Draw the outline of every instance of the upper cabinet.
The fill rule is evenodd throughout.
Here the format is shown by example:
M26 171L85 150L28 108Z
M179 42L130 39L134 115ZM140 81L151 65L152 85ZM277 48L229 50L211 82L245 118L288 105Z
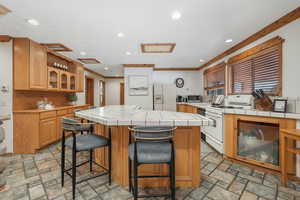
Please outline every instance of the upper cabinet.
M226 64L223 62L204 71L204 88L206 92L206 95L223 95L225 92L225 68Z
M83 92L84 90L84 69L82 65L78 64L77 67L77 78L78 76L77 80L77 84L76 88L77 86L77 91L79 92Z
M81 64L69 58L50 50L39 44L29 39L25 38L14 38L14 45L13 49L14 53L14 90L39 90L73 92L83 92L84 68Z
M15 38L14 41L14 49L13 47L14 53L14 89L19 90L29 90L27 89L42 90L47 89L47 76L48 72L47 67L47 53L46 48L33 41L26 38Z

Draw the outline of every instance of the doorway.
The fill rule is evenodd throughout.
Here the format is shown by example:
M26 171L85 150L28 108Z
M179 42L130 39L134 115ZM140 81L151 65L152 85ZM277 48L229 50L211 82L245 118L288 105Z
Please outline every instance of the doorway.
M90 106L94 106L94 79L89 77L86 77L85 82L86 83L85 87L86 85L85 90L86 100L86 104L89 104Z
M124 105L124 83L120 83L120 105Z

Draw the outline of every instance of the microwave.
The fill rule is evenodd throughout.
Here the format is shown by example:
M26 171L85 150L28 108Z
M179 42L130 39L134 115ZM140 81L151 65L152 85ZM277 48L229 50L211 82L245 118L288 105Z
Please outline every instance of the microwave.
M202 102L202 96L200 95L188 95L187 98L187 102L194 103L198 103Z

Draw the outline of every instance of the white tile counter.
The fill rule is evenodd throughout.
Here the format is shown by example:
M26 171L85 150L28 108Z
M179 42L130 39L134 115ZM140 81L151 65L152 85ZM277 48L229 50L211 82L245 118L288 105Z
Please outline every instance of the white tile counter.
M225 114L236 114L247 115L260 116L269 117L282 118L286 118L300 120L300 113L282 113L267 111L263 111L252 109L239 109L223 108L219 108L213 107L209 104L203 103L179 103L193 106L206 109L210 109L212 110L214 109Z
M77 116L94 122L112 126L128 126L132 125L153 126L206 126L213 125L213 121L208 118L202 116L197 114L186 113L178 112L164 111L160 111L144 110L137 106L128 106L126 105L122 106L117 105L113 106L98 107L94 109L84 110L75 113L76 117Z

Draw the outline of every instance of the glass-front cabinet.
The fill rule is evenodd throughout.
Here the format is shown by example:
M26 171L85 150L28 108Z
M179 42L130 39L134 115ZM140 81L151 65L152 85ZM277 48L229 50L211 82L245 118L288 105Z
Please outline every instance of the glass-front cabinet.
M51 67L48 67L48 89L50 89L57 90L59 87L59 70L56 69Z
M68 80L68 73L66 72L61 72L60 75L60 89L67 90L69 89L68 85L69 87Z
M276 166L279 166L279 124L275 124L269 123L248 121L238 120L237 139L237 156L248 160L252 160L256 162L268 164Z
M74 74L70 74L69 78L70 76L70 90L74 90L75 92L76 88L76 75Z

